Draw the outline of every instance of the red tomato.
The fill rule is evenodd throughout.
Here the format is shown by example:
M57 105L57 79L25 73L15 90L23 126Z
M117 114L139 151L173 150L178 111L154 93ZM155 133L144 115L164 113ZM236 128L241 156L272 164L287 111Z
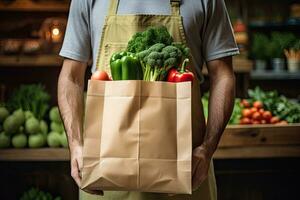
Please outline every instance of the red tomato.
M253 106L250 110L252 114L253 114L258 111L258 109L254 107Z
M253 119L252 124L261 124L261 122L257 120L254 120Z
M261 124L267 124L267 121L265 120L261 120Z
M242 116L245 117L250 118L252 114L250 110L251 109L245 108L247 109L243 109L242 112Z
M248 100L244 99L241 101L242 106L246 107L244 108L249 108L250 106L250 104Z
M258 112L254 112L252 115L252 119L255 120L259 121L260 119L261 121L261 114Z
M103 80L105 81L110 80L109 76L108 75L105 71L97 71L93 73L91 77L92 80Z
M240 121L240 124L251 124L251 120L249 118L245 117L246 118L242 118Z
M263 115L263 119L267 120L267 122L268 120L269 122L272 117L272 113L269 111L265 111L264 113L263 111L262 117Z
M264 112L264 109L262 107L260 110L259 108L259 112L262 116Z
M259 101L255 101L253 104L253 108L254 107L258 109L263 108L263 103Z
M275 116L273 117L272 117L270 121L272 123L270 124L275 124L279 122L280 121L279 117Z
M287 125L289 123L287 121L283 120L275 124L278 125Z

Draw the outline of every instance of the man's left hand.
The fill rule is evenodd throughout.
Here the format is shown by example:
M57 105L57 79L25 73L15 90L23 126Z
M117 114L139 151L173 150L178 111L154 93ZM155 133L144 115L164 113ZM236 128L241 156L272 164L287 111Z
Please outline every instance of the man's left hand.
M193 190L196 190L207 177L208 176L208 172L210 165L211 157L208 152L206 148L203 146L199 146L193 150L192 165L192 184Z

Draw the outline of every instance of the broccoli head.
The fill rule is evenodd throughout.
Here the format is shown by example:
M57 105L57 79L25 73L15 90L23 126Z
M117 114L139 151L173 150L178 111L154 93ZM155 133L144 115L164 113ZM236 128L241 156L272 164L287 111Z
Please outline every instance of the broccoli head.
M136 33L128 43L127 47L127 51L134 53L137 53L147 49L153 45L159 43L166 45L168 45L172 44L173 40L172 36L169 33L166 27L162 26L157 26L159 27L151 27L147 29L143 32L140 32Z
M182 54L183 59L184 58L188 58L190 53L190 49L185 45L180 43L176 43L174 42L173 41L172 46L174 46L181 50Z

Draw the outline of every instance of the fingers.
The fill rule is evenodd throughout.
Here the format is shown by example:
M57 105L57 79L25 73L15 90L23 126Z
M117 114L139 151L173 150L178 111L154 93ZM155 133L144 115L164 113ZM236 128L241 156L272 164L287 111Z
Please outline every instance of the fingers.
M196 190L207 177L206 172L202 171L204 170L198 169L200 170L196 170L196 172L194 176L193 175L192 184L193 190Z
M197 167L193 175L192 182L193 190L197 189L201 184L207 177L208 173L208 168L207 170L206 164L204 160L199 160Z
M199 163L199 158L193 155L192 158L192 176L194 176L196 170Z
M197 189L200 185L206 178L207 176L208 170L207 166L209 162L205 157L200 148L196 148L193 152L192 163L193 161L192 174L192 184L193 190Z
M76 159L72 159L71 162L71 175L72 177L75 181L78 186L79 188L81 184L81 179L80 172L78 166L77 160Z

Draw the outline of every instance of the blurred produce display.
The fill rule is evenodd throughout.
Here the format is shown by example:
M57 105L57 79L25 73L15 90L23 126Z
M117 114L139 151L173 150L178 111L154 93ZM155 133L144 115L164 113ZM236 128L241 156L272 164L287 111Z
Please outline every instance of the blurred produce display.
M248 90L249 99L236 99L232 115L230 119L229 124L272 124L283 125L291 123L300 123L300 104L288 99L282 95L279 95L277 91L264 91L258 87L253 90ZM207 119L208 115L208 109L209 95L208 93L203 96L202 101L204 109L204 114Z
M249 97L250 97L252 101L259 101L263 103L263 105L266 109L267 110L271 111L273 115L277 116L280 120L284 120L288 122L289 123L299 123L300 121L300 104L291 100L287 99L284 95L279 95L277 91L264 91L258 87L257 87L253 90L249 90Z
M53 195L48 192L43 191L37 188L32 188L28 190L23 193L21 198L18 200L61 200L63 199L59 196L55 197L53 197Z
M270 61L273 70L277 71L281 71L285 69L285 63L284 56L286 56L289 71L294 72L300 70L300 57L299 59L300 53L300 38L295 35L291 33L272 32L270 37L264 34L260 33L255 33L253 36L251 52L251 57L255 60L256 66L256 70L266 70L267 66L267 61Z
M15 90L13 94L10 98L7 103L8 108L11 110L21 109L25 111L30 111L39 120L45 117L45 115L49 108L50 95L48 94L43 86L39 84L33 84L29 85L22 85L17 89Z
M0 148L6 148L10 147L19 148L23 148L27 147L32 148L39 148L47 146L52 147L67 147L68 145L67 139L59 112L58 107L54 107L49 110L49 104L50 96L46 91L42 85L36 84L30 85L21 85L12 95L7 102L0 105ZM49 112L49 116L45 115ZM50 133L49 130L49 125L50 123Z

